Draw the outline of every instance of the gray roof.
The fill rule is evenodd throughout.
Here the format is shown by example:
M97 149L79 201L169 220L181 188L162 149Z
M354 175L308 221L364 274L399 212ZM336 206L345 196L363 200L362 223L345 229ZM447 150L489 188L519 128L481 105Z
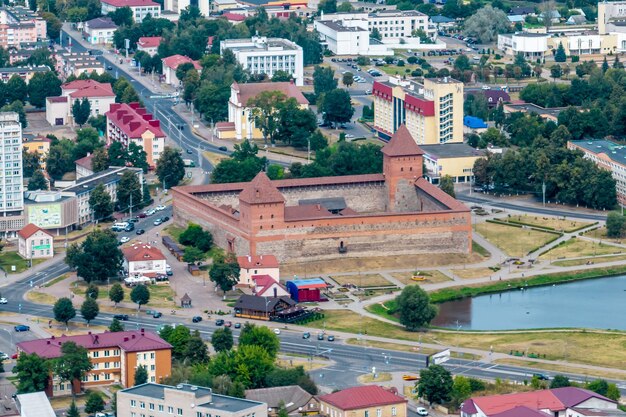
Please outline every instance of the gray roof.
M606 140L580 140L576 141L571 141L571 143L594 154L599 154L604 153L613 161L621 165L626 166L626 146L622 145Z
M235 308L243 308L258 311L263 311L267 308L268 311L273 311L278 303L282 301L286 303L291 306L296 304L291 298L286 296L278 297L263 297L252 295L245 294L240 296L235 305ZM268 304L265 303L269 300Z
M79 179L76 184L67 188L63 189L63 192L71 192L78 195L90 192L98 185L101 184L105 185L118 182L125 171L131 170L136 171L140 168L124 167L111 167L103 171Z
M47 72L52 70L47 66L37 66L35 67L18 67L4 68L0 68L0 73L14 73L35 72Z
M442 15L438 15L436 16L432 16L430 17L430 21L433 23L450 23L455 22L455 19L450 18Z
M514 111L520 111L524 112L535 113L539 115L549 115L557 117L560 112L566 108L544 108L540 106L536 105L532 103L522 103L520 104L506 104L507 108Z
M247 390L244 392L247 399L253 400L266 403L269 408L279 408L282 402L289 413L301 407L305 407L311 400L314 397L298 385L289 385L291 386L286 386Z
M20 412L22 417L56 417L56 416L44 391L34 393L22 394L17 394L17 401L19 404Z
M481 156L485 155L485 151L475 149L468 145L463 143L448 143L444 144L419 145L426 155L434 159L445 158L456 158L476 156Z
M341 210L346 209L347 205L343 197L334 197L330 198L305 199L297 201L299 205L315 205L319 204L323 207L330 211Z
M339 21L326 20L322 20L318 22L326 26L335 31L340 32L367 32L368 30L367 28L355 27L351 27L345 26Z
M92 29L116 29L117 25L114 23L110 17L99 17L93 19L86 22L84 23L86 24Z

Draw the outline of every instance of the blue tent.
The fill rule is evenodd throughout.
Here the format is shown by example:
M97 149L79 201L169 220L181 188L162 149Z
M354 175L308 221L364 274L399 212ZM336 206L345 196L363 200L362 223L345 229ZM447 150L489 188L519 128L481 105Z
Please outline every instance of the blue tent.
M463 120L463 125L472 129L477 129L486 128L488 127L486 123L480 118L472 116L465 116Z

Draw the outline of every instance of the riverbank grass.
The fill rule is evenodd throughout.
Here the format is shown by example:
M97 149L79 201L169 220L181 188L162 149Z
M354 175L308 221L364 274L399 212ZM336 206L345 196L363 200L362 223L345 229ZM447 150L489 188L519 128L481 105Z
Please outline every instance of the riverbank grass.
M518 215L499 218L497 220L516 224L533 226L558 231L568 232L573 232L582 228L593 225L591 223L571 220L555 217L548 216Z
M601 256L591 257L575 259L568 260L552 261L552 265L566 267L573 266L586 265L590 263L599 264L609 263L613 262L622 261L626 261L626 255L605 255Z
M476 224L475 231L510 256L515 257L522 257L553 240L555 235L551 233L500 224L487 222Z
M490 276L497 273L493 270L489 268L470 268L466 269L460 269L452 270L452 273L458 277L465 279L472 279L486 277Z
M423 271L418 270L410 272L396 272L389 274L394 278L406 285L417 284L426 284L444 282L449 281L452 279L443 273L437 270L427 270ZM425 278L423 281L418 281L411 279L415 275Z
M626 250L622 248L597 242L585 240L585 239L572 238L562 243L550 250L540 255L540 259L553 259L584 257L591 257L601 255L618 254L626 252Z
M357 286L361 288L374 287L381 287L392 286L393 284L389 281L379 274L358 274L356 275L334 275L330 277L335 282L340 285L344 285L351 284Z

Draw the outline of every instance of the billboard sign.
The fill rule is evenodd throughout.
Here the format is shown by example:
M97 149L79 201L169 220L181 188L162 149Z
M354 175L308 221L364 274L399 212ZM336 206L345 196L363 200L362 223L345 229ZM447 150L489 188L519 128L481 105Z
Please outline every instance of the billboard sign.
M38 227L45 228L62 227L61 210L61 204L57 203L54 204L28 205L28 222L37 225Z
M450 349L447 349L440 352L434 354L427 357L426 362L426 366L429 366L431 364L438 365L448 361L450 358Z

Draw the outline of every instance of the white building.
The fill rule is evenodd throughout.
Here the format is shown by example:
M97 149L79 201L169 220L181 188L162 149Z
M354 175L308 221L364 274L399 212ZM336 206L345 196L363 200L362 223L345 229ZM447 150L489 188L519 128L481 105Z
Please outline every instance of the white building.
M370 54L370 36L366 20L346 20L345 21L335 20L314 20L314 27L320 35L320 40L326 43L326 47L336 55L366 55Z
M139 242L122 249L124 257L124 268L128 273L128 277L141 276L154 278L158 275L166 275L166 259L162 252L157 247Z
M286 39L261 37L256 36L249 39L232 39L221 41L220 46L220 51L223 52L226 48L232 51L240 64L246 69L255 74L266 74L271 79L276 71L284 71L292 75L295 80L297 86L303 86L303 51L301 47L293 42Z
M274 255L257 255L253 256L250 255L246 256L239 256L237 259L240 269L239 283L237 285L253 286L256 284L251 277L258 275L265 275L271 277L274 281L279 282L279 263Z
M609 2L603 1L598 1L598 30L600 34L617 33L626 33L626 1L613 1Z
M22 137L22 128L19 119L18 113L12 112L2 112L0 115L0 153L3 163L0 172L0 235L5 235L14 236L16 231L20 230L25 224L23 214L24 205L23 192Z
M108 17L99 17L85 22L83 30L86 39L90 44L97 45L109 45L113 43L113 36L118 26Z
M525 58L532 59L543 58L548 50L548 40L551 36L547 34L531 33L527 33L506 34L502 34L498 35L498 48L503 51L506 55L511 55L515 56L520 53L524 55Z
M50 258L54 256L53 234L31 223L22 228L18 233L18 253L25 259L33 260L31 259Z
M182 80L178 80L176 76L176 71L179 65L186 63L192 63L196 69L196 70L201 71L202 67L200 65L197 61L193 61L191 58L177 54L162 59L162 68L164 79L164 81L166 84L178 87L182 84Z
M158 48L163 39L159 36L152 37L140 37L137 42L137 51L142 51L147 53L148 55L153 56L158 53Z
M374 28L378 29L383 43L388 39L405 38L410 38L415 30L421 30L430 35L434 35L434 28L429 27L429 18L426 14L413 10L404 11L394 10L381 10L368 14L368 29L372 32Z
M95 117L105 114L109 109L111 104L115 103L115 94L112 90L111 84L107 83L101 83L90 79L88 80L76 80L62 85L62 94L58 97L47 97L46 102L46 119L50 125L60 125L73 124L72 106L76 100L82 101L85 97L90 103L90 116Z
M209 17L211 10L211 5L212 1L208 0L199 0L192 2L189 0L164 0L164 10L170 11L179 14L188 7L192 5L196 6L199 10L201 15L205 17Z
M161 8L159 4L150 0L101 0L101 11L103 15L113 12L120 8L127 7L131 9L134 21L137 23L141 23L144 18L148 15L154 18L159 18L160 16Z

